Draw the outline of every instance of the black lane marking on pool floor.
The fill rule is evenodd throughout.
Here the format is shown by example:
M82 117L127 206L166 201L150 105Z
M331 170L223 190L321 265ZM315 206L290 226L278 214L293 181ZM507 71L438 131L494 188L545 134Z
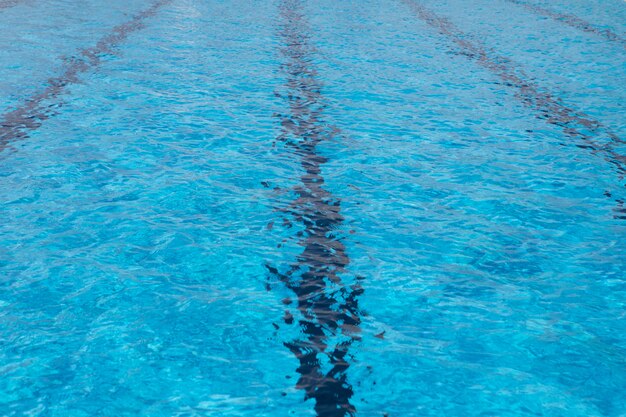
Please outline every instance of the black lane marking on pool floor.
M62 74L48 80L47 87L42 91L30 97L18 108L3 115L0 119L0 151L14 141L26 138L29 131L37 129L43 122L54 114L56 108L60 107L62 103L54 102L65 90L67 86L78 82L80 74L84 73L100 65L102 54L111 53L113 48L120 44L132 33L144 27L144 21L156 14L159 9L173 0L158 0L148 8L137 14L130 20L113 28L111 32L100 39L95 46L81 50L76 57L71 60Z
M477 43L470 40L470 36L459 29L449 20L438 15L413 0L402 0L419 18L445 36L460 48L461 54L473 60L497 76L504 86L514 89L516 98L526 106L536 111L538 118L561 128L566 136L577 141L574 145L600 155L616 170L619 180L623 181L626 174L626 156L615 151L614 146L624 146L626 142L598 121L581 112L575 110L564 105L561 99L543 91L540 87L528 81L529 77L509 59L499 55ZM614 209L614 218L625 219L619 200L615 199L619 206ZM605 139L605 143L598 143L597 138Z
M547 9L538 5L529 3L521 0L505 0L511 3L519 5L536 14L553 19L558 22L561 22L574 28L579 30L605 38L607 40L620 43L624 46L626 46L626 39L622 38L616 33L608 29L601 29L575 15L566 13L561 13Z
M309 43L308 24L299 0L283 0L280 4L280 38L283 44L281 51L283 58L281 69L286 78L284 99L289 108L289 114L280 115L281 131L277 139L299 162L304 171L299 184L292 189L297 198L287 208L279 209L304 228L297 234L298 244L303 250L285 272L266 264L269 274L295 295L302 338L284 344L300 362L296 371L301 375L295 387L305 391L305 400L314 399L317 417L337 417L352 416L357 411L351 401L353 389L347 378L346 372L350 365L350 346L360 338L360 322L358 299L363 290L358 283L362 278L356 276L351 284L345 282L346 268L350 262L344 246L337 234L344 221L340 211L340 200L324 189L324 179L321 170L327 159L318 153L317 146L337 135L337 129L327 125L323 119L324 101L321 91L322 85L311 62L312 49ZM284 321L288 324L295 322L291 311L285 311ZM292 222L286 217L285 222Z
M15 6L23 1L21 0L3 0L5 1L0 0L0 9L3 9Z

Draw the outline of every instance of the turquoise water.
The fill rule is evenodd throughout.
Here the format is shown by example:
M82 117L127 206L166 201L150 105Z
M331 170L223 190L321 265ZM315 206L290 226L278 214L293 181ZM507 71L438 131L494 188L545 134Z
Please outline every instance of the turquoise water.
M125 0L0 0L0 416L615 416L626 416L626 123L626 3L619 0L497 0L263 1Z

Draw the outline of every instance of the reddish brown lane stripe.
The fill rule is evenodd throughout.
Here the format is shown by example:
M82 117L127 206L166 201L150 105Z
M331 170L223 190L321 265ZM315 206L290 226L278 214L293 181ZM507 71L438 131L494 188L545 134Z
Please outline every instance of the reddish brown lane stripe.
M0 151L13 142L27 137L29 131L35 130L47 119L54 114L54 109L63 104L53 101L66 91L67 86L79 82L79 75L99 66L101 62L101 55L111 53L112 49L128 38L130 34L144 27L144 21L156 14L159 9L173 0L157 0L148 8L137 14L130 20L113 28L111 32L104 36L92 47L80 50L77 57L70 61L62 74L56 77L49 79L46 87L26 100L16 109L0 117Z
M470 36L459 29L446 18L441 17L412 0L402 0L406 5L423 21L445 36L460 48L461 54L475 61L498 77L504 85L515 91L515 95L524 105L533 109L538 117L553 125L559 126L567 137L576 140L575 146L587 149L600 155L615 168L621 181L626 173L626 156L615 151L615 145L623 146L626 142L620 138L608 128L589 116L564 105L561 99L543 91L540 87L528 81L529 77L509 59L498 55L478 43L470 40Z
M626 47L626 39L622 38L616 33L608 29L601 29L586 21L572 14L565 13L561 13L547 9L538 5L529 3L521 0L507 0L506 1L519 5L532 12L539 15L550 18L556 21L561 22L569 26L582 31L588 33L602 37L608 40L620 43Z

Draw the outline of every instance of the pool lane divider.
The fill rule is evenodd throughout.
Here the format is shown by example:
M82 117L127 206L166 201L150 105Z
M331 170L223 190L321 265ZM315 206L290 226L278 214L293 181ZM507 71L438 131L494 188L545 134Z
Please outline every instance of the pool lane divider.
M12 7L17 5L23 1L21 0L0 0L0 10L3 9Z
M279 115L281 130L275 141L283 144L285 150L298 160L303 170L299 183L292 189L296 199L285 208L277 208L285 214L284 223L293 226L293 221L303 228L294 236L302 251L284 271L266 264L271 279L289 290L295 298L296 315L286 309L283 319L287 325L294 323L294 315L301 332L301 338L284 343L299 362L296 372L301 374L295 387L304 391L306 400L313 399L317 417L342 417L355 415L356 410L351 401L353 389L347 378L347 371L350 366L350 346L360 339L360 317L358 298L363 292L360 282L363 277L355 277L346 282L347 268L350 261L344 245L337 234L344 223L340 199L323 188L325 181L321 168L328 160L317 151L320 144L333 138L339 130L324 122L323 113L326 104L321 91L323 87L312 64L313 49L309 42L310 33L301 0L284 0L280 2L279 37L282 43L281 54L284 60L280 70L285 76L285 94L276 94L285 100L289 110L283 115ZM293 302L288 298L285 304Z
M460 50L460 54L474 61L498 77L502 85L514 91L517 99L522 103L536 112L536 117L561 128L566 137L575 140L574 146L588 150L594 154L601 155L603 159L613 166L619 179L622 183L626 175L626 156L616 151L614 147L624 147L626 141L620 138L610 129L591 117L583 113L566 106L561 99L546 92L538 86L528 81L530 77L510 59L500 55L472 40L468 34L462 31L446 18L439 16L414 0L401 0L416 16L454 43ZM624 218L622 205L617 198L618 207L614 209L616 218Z
M77 83L80 75L99 66L102 60L102 55L111 53L114 48L127 39L129 35L145 27L145 20L155 15L159 9L171 2L173 0L156 0L151 6L135 15L132 19L115 27L92 47L80 50L78 56L69 61L65 69L61 75L49 79L45 88L27 99L16 109L4 114L0 118L0 151L13 142L28 137L28 132L39 128L43 122L54 114L54 109L60 107L63 103L55 102L65 91L69 85Z
M619 43L624 47L626 47L626 39L620 36L616 33L608 29L601 29L575 15L566 13L561 13L551 10L545 8L535 4L532 4L522 0L505 0L511 3L518 5L536 14L553 19L554 20L565 24L571 27L587 33L602 37L607 40Z

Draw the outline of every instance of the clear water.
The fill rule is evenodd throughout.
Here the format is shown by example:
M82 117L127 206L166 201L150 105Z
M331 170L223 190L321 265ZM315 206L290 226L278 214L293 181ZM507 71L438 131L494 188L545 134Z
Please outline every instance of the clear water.
M482 0L244 1L210 2L174 0L153 5L149 0L0 0L0 416L65 416L626 416L626 246L625 173L626 50L623 44L533 11L534 6L574 16L626 39L626 2L615 0L538 1Z

